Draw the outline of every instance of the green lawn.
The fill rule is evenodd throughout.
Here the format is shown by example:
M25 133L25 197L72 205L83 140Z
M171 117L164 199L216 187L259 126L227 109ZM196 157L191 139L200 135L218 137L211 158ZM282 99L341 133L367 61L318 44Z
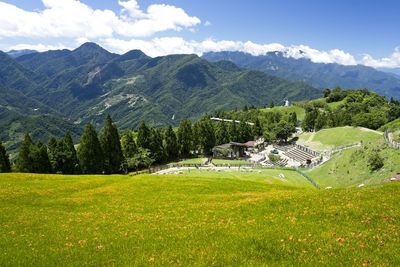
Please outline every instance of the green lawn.
M245 176L219 175L191 175L83 176L0 174L0 266L145 266L149 265L164 266L244 266L399 266L400 221L400 183L394 183L358 189L319 190L270 184L261 178L250 179Z
M184 176L188 178L216 179L229 179L240 180L253 181L260 182L272 185L278 185L298 187L313 189L313 185L305 178L293 170L287 170L275 169L263 168L249 169L251 170L245 168L240 171L226 170L227 171L204 170L196 170L184 171Z
M208 159L204 158L191 158L193 159L189 159L183 160L177 163L180 164L202 164Z
M291 106L287 107L281 106L276 106L272 108L266 108L260 109L261 111L266 112L272 112L276 111L289 113L294 112L296 113L297 117L297 119L301 121L303 120L305 116L305 109L299 106Z
M363 128L346 126L344 127L340 127L334 128L324 129L315 133L304 133L299 136L299 143L306 146L318 151L329 150L342 145L350 144L356 142L363 141L364 143L375 142L383 139L382 133Z
M345 101L343 99L342 101L327 103L330 108L334 110L335 109L337 109L340 105L344 104Z
M213 159L212 162L214 164L231 165L231 166L244 165L248 165L252 163L244 160L231 160L217 159Z
M390 129L400 129L400 119L397 119L393 121L386 124L379 129L379 130L384 131Z
M369 151L364 147L359 147L342 151L334 155L331 160L319 167L305 172L308 174L323 188L327 186L338 187L355 187L361 184L369 185L374 184L378 184L392 177L398 172L400 172L400 150L388 148L383 149L380 154L384 159L385 166L378 171L371 172L368 167L368 155ZM378 147L384 147L383 140L375 146Z

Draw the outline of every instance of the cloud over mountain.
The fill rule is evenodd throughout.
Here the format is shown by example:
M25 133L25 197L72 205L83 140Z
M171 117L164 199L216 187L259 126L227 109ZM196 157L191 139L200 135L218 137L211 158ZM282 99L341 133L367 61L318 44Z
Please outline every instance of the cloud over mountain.
M380 59L376 59L369 55L370 54L365 54L363 58L362 63L368 66L370 66L378 68L396 68L400 67L400 47L396 47L394 51L389 57L385 57Z
M112 38L104 39L101 43L111 50L122 53L126 52L133 48L139 48L151 56L159 56L176 53L188 54L191 53L200 55L206 52L235 51L245 52L254 55L264 55L269 52L283 52L286 56L294 58L307 58L316 63L337 63L345 65L353 65L357 64L355 58L350 54L338 49L334 49L329 51L320 51L305 45L296 45L287 47L279 43L263 44L259 44L248 41L247 42L226 40L218 41L211 39L207 39L203 41L188 41L180 37L164 37L160 38L154 38L151 40L141 40L137 39L125 40Z
M8 44L0 44L0 49L34 49L40 51L65 48L72 49L88 41L96 42L114 52L122 53L134 49L140 49L151 56L161 56L169 54L187 54L191 53L201 55L206 52L235 51L245 52L254 55L264 55L269 52L282 52L285 56L298 59L306 58L316 63L336 63L344 65L353 65L360 64L380 68L393 68L400 67L400 51L397 47L390 56L378 59L368 54L358 59L349 53L338 48L322 51L303 44L297 45L285 45L278 43L256 43L251 41L229 40L221 40L203 37L196 40L189 40L187 36L183 37L177 32L189 31L193 33L204 27L212 27L211 23L206 19L202 22L200 18L189 14L182 8L166 4L151 4L143 9L136 0L113 0L118 3L119 10L103 9L97 9L78 0L42 0L43 6L42 10L29 11L12 4L0 1L0 39L6 40Z

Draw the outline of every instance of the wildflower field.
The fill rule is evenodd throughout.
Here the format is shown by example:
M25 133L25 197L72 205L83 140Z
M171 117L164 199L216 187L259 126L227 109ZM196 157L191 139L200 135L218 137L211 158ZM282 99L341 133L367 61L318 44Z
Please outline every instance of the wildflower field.
M296 173L282 171L287 182L271 183L279 175L276 170L236 174L225 172L207 174L193 171L179 175L95 176L77 176L14 174L0 174L0 266L97 266L101 265L112 266L141 265L224 266L231 265L318 266L322 265L339 266L400 266L400 183L388 183L361 188L317 190L306 182L302 183Z

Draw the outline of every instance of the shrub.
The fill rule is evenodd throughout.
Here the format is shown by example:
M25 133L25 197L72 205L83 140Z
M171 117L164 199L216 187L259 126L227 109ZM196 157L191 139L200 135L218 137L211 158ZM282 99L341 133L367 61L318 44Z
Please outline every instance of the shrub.
M370 153L370 154L368 158L368 165L371 172L374 171L376 171L380 169L384 166L384 160L380 155L378 151L374 150Z
M268 156L269 160L272 162L277 162L282 158L278 155L270 153Z

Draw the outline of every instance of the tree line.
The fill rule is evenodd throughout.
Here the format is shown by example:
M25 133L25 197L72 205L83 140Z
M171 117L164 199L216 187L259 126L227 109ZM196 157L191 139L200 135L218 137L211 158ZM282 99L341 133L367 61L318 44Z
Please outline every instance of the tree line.
M118 173L146 168L153 164L164 164L197 155L210 155L214 146L230 142L238 142L243 143L263 136L266 142L287 142L294 132L299 123L295 109L257 109L253 107L245 107L241 110L227 111L217 111L210 115L206 115L193 123L186 119L182 120L177 128L153 128L142 122L136 131L126 131L120 135L118 129L112 121L111 117L107 116L103 127L99 134L92 124L87 124L76 149L69 133L60 139L51 138L47 145L41 142L33 142L28 133L25 137L14 164L11 164L3 145L0 144L0 172L7 172L13 170L21 172L77 174ZM346 125L361 126L373 129L377 129L386 123L400 117L400 103L392 99L389 101L383 97L366 90L343 90L337 88L333 90L324 90L325 98L320 100L315 100L297 104L305 109L305 116L301 125L304 131L317 131L321 129ZM239 123L212 121L211 116L240 121ZM329 103L336 103L334 108ZM253 122L252 126L246 122Z
M253 126L243 120L239 123L221 122L213 122L209 116L205 116L193 123L185 118L175 130L170 126L164 129L150 127L143 121L136 131L126 131L120 136L119 131L108 114L102 129L99 134L91 123L87 124L80 138L79 145L75 146L71 135L67 133L63 138L57 139L53 137L49 139L47 145L39 141L35 143L29 134L26 134L18 152L13 169L18 172L33 173L87 174L103 174L119 173L146 168L153 164L162 164L188 158L198 154L210 155L215 145L231 142L246 142L263 135L263 129L260 121L256 119ZM10 172L12 168L4 146L0 142L0 172Z

